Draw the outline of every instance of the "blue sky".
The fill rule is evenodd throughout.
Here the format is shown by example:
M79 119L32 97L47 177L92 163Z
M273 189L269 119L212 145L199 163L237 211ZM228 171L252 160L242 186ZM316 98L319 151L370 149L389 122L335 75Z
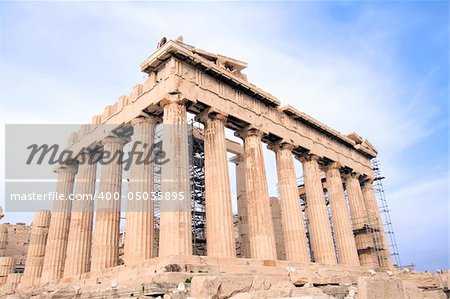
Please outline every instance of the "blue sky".
M216 52L249 62L247 73L249 81L278 97L283 104L290 104L344 133L354 131L368 139L377 147L385 177L385 187L402 262L416 264L418 269L449 269L448 138L448 66L448 3L444 1L380 1L300 2L248 2L244 3L176 2L167 3L123 2L1 2L0 7L0 118L3 123L85 123L123 94L128 94L134 84L142 82L145 76L139 72L139 64L154 51L161 36L173 38L183 34L185 42L212 52ZM271 196L276 195L273 153L265 152ZM3 221L19 221L22 215L7 215Z

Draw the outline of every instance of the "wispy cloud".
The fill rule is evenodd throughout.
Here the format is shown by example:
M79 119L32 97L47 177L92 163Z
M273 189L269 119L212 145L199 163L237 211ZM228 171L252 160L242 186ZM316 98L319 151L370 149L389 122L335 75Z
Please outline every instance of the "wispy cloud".
M143 80L143 75L138 72L138 64L155 49L156 43L163 34L171 39L183 34L186 43L249 62L247 73L250 81L276 96L285 104L290 104L344 133L356 131L371 141L379 150L384 172L387 177L388 199L392 199L395 209L394 220L400 240L420 252L425 252L429 249L426 245L432 238L430 234L420 234L423 245L417 247L406 229L410 221L409 215L397 212L407 204L411 215L425 214L437 215L447 199L442 197L447 191L448 179L447 166L438 168L418 162L427 160L427 154L415 148L425 142L432 143L447 136L437 136L447 129L448 89L438 82L449 74L441 62L447 51L434 45L447 32L432 24L437 18L419 9L408 8L406 4L300 2L278 3L146 3L49 3L8 5L10 21L0 31L3 39L0 78L2 93L2 108L0 116L5 122L88 122L93 114L101 113L104 107L130 91L133 85ZM271 194L276 196L276 174L273 154L266 150L266 164ZM428 42L435 51L428 54L428 63L415 68L421 61L408 55ZM427 224L426 216L422 227L443 227L447 220L441 218ZM424 197L438 200L434 206L419 206L417 201ZM428 29L427 40L418 40L415 36L421 27ZM407 155L417 155L417 164L404 160ZM436 177L427 177L422 172L436 171ZM448 157L439 152L440 157L447 165ZM408 53L403 50L410 45ZM409 205L413 201L418 205Z
M408 263L414 261L421 269L429 267L448 269L450 260L449 251L443 249L448 248L449 242L449 209L448 200L449 194L448 190L449 178L435 175L430 175L424 178L419 178L411 182L406 186L389 193L391 213L394 220L399 219L403 221L395 221L394 228L397 232L397 240L399 244L400 253L403 253L404 262ZM443 265L438 261L446 261ZM435 255L434 259L430 258Z

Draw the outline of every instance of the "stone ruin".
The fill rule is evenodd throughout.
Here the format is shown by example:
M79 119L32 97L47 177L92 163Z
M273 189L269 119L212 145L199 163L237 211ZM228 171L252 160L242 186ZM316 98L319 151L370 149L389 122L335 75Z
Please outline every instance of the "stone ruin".
M144 83L135 85L130 94L121 97L71 136L68 148L76 152L83 148L85 158L95 154L94 148L112 152L122 149L129 141L150 144L155 142L155 128L160 124L170 127L185 128L188 123L187 113L193 114L202 127L193 129L193 135L202 142L201 169L204 173L204 241L200 251L193 235L193 219L196 214L189 200L180 200L175 204L161 200L157 217L153 201L127 202L127 213L120 213L119 200L96 203L79 201L56 201L52 212L45 210L36 212L28 239L20 241L28 245L24 269L15 267L21 256L5 247L5 238L11 238L11 226L2 225L0 271L1 295L10 298L318 298L448 298L449 271L430 273L398 269L392 261L373 187L374 173L370 162L378 153L371 143L355 133L344 135L289 105L283 106L277 98L249 82L243 71L248 64L235 59L205 51L179 40L161 40L156 51L140 65L141 71L149 75ZM121 193L122 163L102 164L99 185L96 191L97 164L73 160L57 167L57 193L66 194ZM160 191L191 195L188 130L180 129L164 129L160 144L169 161L160 172ZM128 180L128 192L155 192L154 165L132 164ZM279 198L269 198L262 146L264 142L276 155ZM237 215L233 215L228 162L236 164ZM303 181L298 183L295 173L294 159L303 165ZM226 139L225 130L232 130L242 143ZM125 235L120 232L120 216L126 216ZM113 126L111 131L99 130L101 124Z

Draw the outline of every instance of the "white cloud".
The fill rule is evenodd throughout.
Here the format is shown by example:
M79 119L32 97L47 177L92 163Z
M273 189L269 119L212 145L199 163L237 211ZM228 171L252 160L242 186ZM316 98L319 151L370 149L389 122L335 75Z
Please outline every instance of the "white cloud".
M420 269L426 269L432 266L432 270L439 268L448 268L449 254L448 250L444 250L448 245L450 240L448 232L450 225L449 221L450 207L447 201L449 195L448 190L449 181L447 176L428 175L416 180L405 186L394 191L389 194L390 206L392 210L391 216L395 219L403 220L394 222L394 229L396 233L400 254L404 254L405 259L409 258L411 260L402 260L407 263L413 260ZM446 265L441 264L443 260L446 261ZM434 259L430 253L433 253Z
M81 70L105 67L104 77L94 78L94 87L80 87L80 81L71 82L55 74L45 75L39 70L21 66L21 72L16 69L17 65L2 62L8 68L1 73L3 94L21 103L4 103L0 117L8 122L47 122L52 123L89 121L92 115L101 113L104 106L114 102L121 93L128 93L142 75L138 73L138 63L153 51L156 43L163 34L171 39L183 34L186 42L212 52L216 52L249 62L247 73L250 81L276 96L285 104L290 104L344 133L355 131L367 138L379 149L385 175L390 179L388 186L392 186L388 198L399 204L394 207L399 210L406 203L427 193L428 199L439 198L447 187L446 183L423 180L421 184L422 190L415 189L423 174L413 172L413 165L404 165L401 158L407 150L446 125L435 120L439 108L428 99L434 95L432 81L442 70L435 68L429 70L420 81L412 81L397 62L396 36L423 19L418 18L405 22L394 14L362 10L353 23L334 25L323 16L317 6L302 3L302 10L290 12L273 3L250 4L212 3L145 4L144 3L116 3L83 3L59 5L56 13L43 6L36 6L28 9L42 18L61 21L57 36L62 44L72 37L64 35L64 30L84 18L98 18L99 28L91 28L95 33L102 34L101 41L90 51L105 53L105 60L91 66L79 61ZM272 195L276 195L276 174L273 154L265 150L267 176ZM431 215L440 211L428 206L410 206L413 215L427 211ZM406 227L409 217L397 212L393 221L400 228ZM17 88L10 88L25 79L18 74L29 74L26 78L30 85L19 93ZM35 20L30 13L30 19L21 21L21 30L33 29ZM71 11L68 22L61 19L67 9ZM109 80L114 77L120 78L113 87ZM45 37L46 27L41 24L40 31ZM381 17L388 22L373 21ZM424 191L441 190L439 194ZM447 172L439 174L447 180ZM410 232L399 232L404 237ZM37 101L32 98L39 94ZM405 237L405 242L412 241Z

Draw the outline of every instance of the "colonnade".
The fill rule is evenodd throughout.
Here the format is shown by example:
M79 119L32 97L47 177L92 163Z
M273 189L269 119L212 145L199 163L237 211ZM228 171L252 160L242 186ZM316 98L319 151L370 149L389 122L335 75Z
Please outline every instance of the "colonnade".
M269 148L275 152L281 211L281 217L287 260L304 263L339 264L354 266L376 264L372 252L358 252L358 242L364 242L364 234L355 237L354 231L368 226L367 215L372 214L384 247L387 248L374 192L369 180L362 180L358 174L348 173L344 175L343 168L339 163L331 161L324 162L320 157L309 153L298 155L293 152L300 145L280 141L269 144ZM42 253L42 246L38 247L40 252L28 256L26 275L41 276L41 282L49 282L65 277L73 277L88 272L98 272L118 265L119 253L120 198L126 198L122 193L122 155L117 155L109 163L102 165L98 193L121 194L119 200L97 200L95 223L93 201L56 201L48 230L48 237L39 239L42 244L46 238L45 255L41 263L42 272L28 269ZM176 201L161 200L159 248L159 256L192 255L192 242L187 119L186 105L175 99L161 101L163 109L163 151L168 162L162 168L161 193L184 195L184 199ZM243 141L243 154L235 157L240 228L244 257L269 260L277 260L277 254L262 146L263 133L255 127L250 126L235 132ZM205 182L207 256L230 258L236 257L231 192L225 134L227 114L213 109L208 109L197 115L197 120L204 124ZM151 201L129 201L127 207L124 262L131 265L154 256L153 206ZM57 192L63 194L96 194L97 164L79 162L57 168L58 177ZM145 144L153 144L155 126L161 122L160 118L148 115L130 121L134 132L131 141L138 144L138 150L145 151ZM153 164L132 163L127 192L153 192ZM306 195L306 227L300 203L293 158L302 162ZM102 140L103 150L110 153L123 152L123 147L131 139L112 134ZM324 195L321 175L325 171L331 218L331 224ZM389 251L385 250L385 263L378 266L391 267ZM87 151L83 160L97 153ZM38 220L33 225L42 225L45 221ZM348 210L345 192L348 198Z

